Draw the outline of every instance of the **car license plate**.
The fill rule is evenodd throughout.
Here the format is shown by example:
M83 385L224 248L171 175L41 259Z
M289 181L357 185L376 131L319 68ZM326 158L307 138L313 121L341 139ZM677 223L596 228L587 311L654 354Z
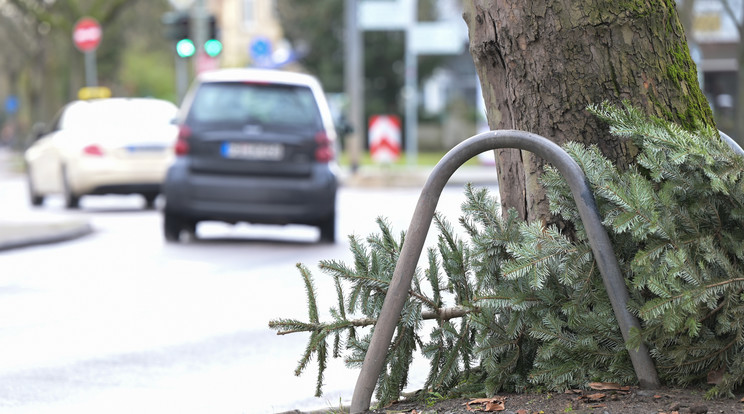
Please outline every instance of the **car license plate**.
M274 161L283 159L284 155L284 147L282 144L274 143L255 143L233 142L225 142L222 146L221 151L222 155L227 158L235 158L255 160L265 160Z

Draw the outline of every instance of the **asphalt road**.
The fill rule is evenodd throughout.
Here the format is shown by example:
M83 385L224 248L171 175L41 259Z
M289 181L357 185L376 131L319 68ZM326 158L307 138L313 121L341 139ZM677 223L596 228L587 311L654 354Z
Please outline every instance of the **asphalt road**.
M302 334L279 337L267 327L269 320L281 317L306 318L304 287L295 266L300 261L314 270L322 312L335 304L334 287L315 267L320 259L351 260L346 234L366 235L376 230L375 217L385 215L398 232L407 229L419 192L419 188L341 188L338 203L338 243L331 245L316 244L317 230L309 227L232 226L209 222L199 226L197 239L183 244L166 244L162 238L160 212L142 210L143 201L135 196L84 197L80 211L65 211L60 200L51 198L41 210L27 207L23 179L17 176L1 176L0 181L0 204L3 216L29 219L80 219L90 223L93 233L71 241L0 252L0 412L5 413L276 413L295 409L306 410L335 407L348 404L358 372L334 360L326 376L324 397L314 398L314 365L299 379L292 374L308 338ZM454 223L463 197L460 185L446 188L439 207ZM417 361L412 372L412 390L424 382L425 362Z

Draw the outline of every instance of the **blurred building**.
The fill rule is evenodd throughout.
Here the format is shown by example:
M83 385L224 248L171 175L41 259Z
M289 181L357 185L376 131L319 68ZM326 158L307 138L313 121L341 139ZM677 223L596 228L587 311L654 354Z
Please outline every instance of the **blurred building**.
M224 47L221 58L221 67L233 67L256 66L257 60L269 61L272 57L282 59L286 53L286 43L283 39L283 33L277 14L275 0L209 0L209 8L216 16L220 30L220 34Z
M688 33L688 40L693 58L696 62L700 75L701 85L714 111L719 129L730 133L734 132L734 109L738 102L737 91L737 76L739 68L739 62L738 58L740 46L739 32L737 26L742 20L743 5L741 0L695 0L692 19L692 33Z

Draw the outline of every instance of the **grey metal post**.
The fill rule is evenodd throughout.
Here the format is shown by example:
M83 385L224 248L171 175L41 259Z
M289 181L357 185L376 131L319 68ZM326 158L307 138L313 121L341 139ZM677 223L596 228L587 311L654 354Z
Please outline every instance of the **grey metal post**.
M356 173L360 164L362 141L366 127L363 117L364 109L364 72L362 62L363 50L362 33L358 26L358 0L345 0L345 22L346 26L345 57L345 88L349 103L349 120L353 129L346 144L351 166L352 173Z
M408 26L406 31L405 50L405 82L404 86L405 114L405 123L404 123L407 164L411 166L417 166L418 146L418 56L413 50L411 43L411 36L412 26L416 24L417 18L417 0L409 0L404 3L404 7L409 7L412 19Z
M185 95L188 88L188 70L187 59L182 58L175 53L175 72L176 78L177 100L178 98L177 104L180 105Z
M98 86L97 81L97 69L96 54L95 50L92 50L84 52L84 56L86 79L86 86L93 87Z
M192 8L190 17L191 21L192 38L194 42L196 49L194 62L197 66L200 59L205 52L204 49L204 43L206 42L208 34L208 19L209 13L205 4L205 0L197 0L194 4Z
M592 192L580 167L561 147L541 136L521 131L503 130L482 133L468 139L449 151L435 167L424 186L413 215L394 273L354 390L350 412L359 413L369 409L372 395L384 364L385 358L407 296L416 267L442 190L453 173L468 160L485 151L503 148L515 148L530 151L543 158L556 167L569 184L587 234L591 247L624 339L628 342L631 329L640 329L640 324L627 308L629 295L609 238L602 224ZM655 366L644 343L638 349L629 351L632 364L641 387L649 390L660 386Z

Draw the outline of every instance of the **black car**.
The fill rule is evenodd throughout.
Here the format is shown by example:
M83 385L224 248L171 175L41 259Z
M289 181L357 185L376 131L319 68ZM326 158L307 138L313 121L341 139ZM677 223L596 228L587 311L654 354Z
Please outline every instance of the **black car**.
M168 171L163 187L164 200L164 234L167 241L179 241L182 231L195 233L197 222L211 220L231 223L298 224L317 226L320 231L320 242L334 243L335 239L337 177L334 171L334 145L336 134L328 105L319 82L310 75L280 71L252 69L223 69L199 75L185 99L178 116L179 134L175 149L177 159Z

